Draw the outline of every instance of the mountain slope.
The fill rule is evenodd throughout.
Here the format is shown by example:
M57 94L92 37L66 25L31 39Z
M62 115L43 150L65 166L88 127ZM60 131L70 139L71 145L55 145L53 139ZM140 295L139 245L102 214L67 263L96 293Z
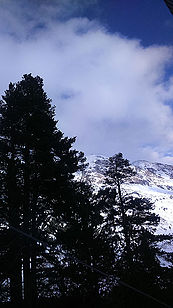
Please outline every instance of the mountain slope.
M155 208L154 212L159 215L161 219L156 231L159 234L173 234L173 166L159 163L152 163L145 161L135 161L132 165L136 172L136 175L132 177L123 185L123 189L128 193L134 194L138 196L144 197L149 199L155 204ZM89 165L87 169L82 176L89 180L96 190L100 189L105 187L104 179L105 180L104 172L105 172L107 166L108 158L101 156L92 155L87 158Z

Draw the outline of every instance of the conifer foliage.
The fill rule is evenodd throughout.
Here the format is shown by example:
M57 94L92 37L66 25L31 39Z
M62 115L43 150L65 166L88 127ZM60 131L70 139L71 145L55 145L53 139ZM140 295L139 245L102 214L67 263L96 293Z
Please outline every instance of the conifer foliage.
M144 198L136 197L135 195L129 194L123 189L123 184L128 179L135 175L135 173L128 160L123 158L122 153L119 153L109 158L109 160L105 174L107 187L105 190L101 190L98 195L98 199L105 213L105 222L104 226L105 230L109 236L111 243L115 250L115 258L119 255L119 262L121 265L121 272L125 271L126 272L130 270L134 271L134 267L140 264L144 267L145 257L144 250L144 245L148 252L152 249L151 244L154 236L153 235L154 229L157 225L159 221L159 217L152 213L153 205L150 201ZM155 256L153 261L156 260Z
M1 257L7 260L8 266L2 272L2 276L10 279L10 295L11 301L19 303L22 299L22 272L23 270L24 299L28 303L37 297L36 269L40 252L33 242L25 239L15 233L6 229L3 224L8 224L34 237L43 237L48 239L48 232L44 233L53 216L58 222L59 226L66 223L65 218L70 214L67 206L72 185L71 183L75 172L83 167L84 160L83 154L71 149L73 143L76 139L64 137L61 131L57 129L57 123L54 118L55 114L50 101L43 89L43 80L39 77L34 77L30 74L23 76L23 80L15 84L10 83L9 87L2 99L0 108L1 116L1 153L1 192L2 196L1 213L2 230L4 242L4 246Z
M106 181L106 188L95 194L90 185L84 181L78 181L73 177L77 171L83 171L85 167L85 161L84 154L71 148L76 139L64 137L62 132L57 128L57 122L55 118L55 111L43 88L43 81L39 76L34 77L30 74L25 74L21 80L15 84L10 83L8 89L0 102L0 190L1 196L0 213L0 278L1 288L0 301L5 302L9 301L13 305L30 308L39 303L41 307L50 307L49 303L65 307L66 303L71 305L73 299L75 305L87 307L113 307L115 302L117 307L121 307L124 300L124 308L129 306L129 302L132 298L131 293L126 292L128 299L124 299L124 290L117 283L117 277L135 286L147 286L146 291L153 285L156 291L160 288L155 286L159 279L162 287L160 266L156 255L154 229L160 219L152 213L153 205L147 200L127 194L123 189L123 183L134 175L134 171L130 165L129 161L120 153L110 157L105 173ZM43 243L49 243L49 250Z

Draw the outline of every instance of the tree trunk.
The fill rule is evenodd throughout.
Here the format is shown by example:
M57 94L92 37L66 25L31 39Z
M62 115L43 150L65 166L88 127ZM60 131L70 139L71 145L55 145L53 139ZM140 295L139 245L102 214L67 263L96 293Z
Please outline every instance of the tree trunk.
M30 172L29 167L30 169L29 162L29 150L26 146L24 154L25 167L24 165L24 190L23 211L23 228L25 233L29 234L31 233L30 222L31 218L30 207ZM32 246L31 240L26 237L24 237L24 241L23 260L23 264L24 284L24 300L27 307L32 307L32 294L31 289L32 291L31 280L31 244Z
M11 235L12 235L12 239L10 240L9 247L9 253L11 257L11 264L9 264L10 272L10 295L11 301L15 304L19 304L22 300L22 278L21 257L21 253L20 249L19 236L13 231ZM16 181L16 171L14 158L14 154L12 154L12 156L8 163L7 178L8 200L9 214L8 212L9 220L9 225L14 227L17 229L21 228L20 227L20 217L19 206L20 202L19 198L18 189Z
M32 305L34 306L35 303L37 298L37 287L36 270L36 266L37 248L37 243L33 242L32 241L31 252L31 285L32 291L31 289L32 297ZM35 238L36 234L36 216L35 205L34 203L34 208L32 210L32 234Z
M21 257L19 253L19 247L18 247L16 242L14 240L14 246L10 248L12 255L12 264L10 264L11 268L10 273L10 294L11 302L14 304L20 304L22 301L22 278L21 261Z
M37 211L38 193L38 175L37 164L35 161L34 173L35 171L33 186L33 195L31 207L32 209L32 236L37 237L36 215ZM36 242L32 242L31 257L31 272L32 290L32 301L33 305L34 305L37 298L37 284L36 273L37 267L36 269L37 264L36 260L37 256L37 244Z
M120 207L122 218L122 223L123 231L125 239L125 243L127 255L127 260L130 266L132 263L132 258L130 246L130 235L128 234L127 219L125 211L123 199L122 200L121 188L119 180L117 178L117 184L118 192L120 203Z

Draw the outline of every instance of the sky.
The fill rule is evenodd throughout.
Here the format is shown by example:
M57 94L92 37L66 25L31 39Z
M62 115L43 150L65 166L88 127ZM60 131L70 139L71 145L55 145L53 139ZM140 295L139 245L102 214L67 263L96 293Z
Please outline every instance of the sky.
M56 109L56 117L59 121L58 126L67 137L77 136L74 148L84 152L87 156L92 154L110 156L120 152L131 162L142 159L155 162L173 164L173 17L166 6L164 0L38 0L0 0L0 94L3 95L9 83L20 81L24 74L30 73L34 76L38 75L44 79L44 88Z

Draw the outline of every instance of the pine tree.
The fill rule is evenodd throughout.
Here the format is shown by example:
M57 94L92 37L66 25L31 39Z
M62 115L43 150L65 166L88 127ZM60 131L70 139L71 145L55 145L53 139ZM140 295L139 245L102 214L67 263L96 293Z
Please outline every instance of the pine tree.
M53 273L55 273L58 267L59 274L51 276L51 283L53 288L57 290L61 296L67 297L72 296L77 297L83 301L100 298L101 292L107 292L109 288L106 284L105 277L94 271L92 267L97 268L108 273L112 273L111 269L113 261L112 256L112 251L109 246L105 234L100 232L100 228L103 218L94 196L91 188L86 182L74 181L72 184L73 188L68 192L69 202L61 218L61 227L55 219L49 226L50 233L55 235L54 245L55 247L60 246L64 254L61 254L61 269L59 271L59 264L54 258L54 253L52 250L52 260L50 257L50 250L49 253L48 259L53 266ZM42 285L42 290L45 288Z
M158 216L152 213L153 205L150 201L144 198L137 198L133 195L129 195L123 188L123 183L132 177L135 173L128 160L123 158L122 152L109 158L109 160L105 176L106 176L106 184L108 185L107 189L99 192L99 202L103 208L103 212L105 213L105 218L104 229L107 228L107 232L111 240L111 245L114 245L115 249L115 257L118 256L117 260L122 270L124 268L125 272L129 274L130 269L133 271L136 266L140 264L142 269L146 260L143 253L143 248L145 243L145 249L152 251L153 232L159 221ZM153 255L153 262L156 261L156 255Z
M57 217L60 225L66 206L69 202L67 193L70 191L73 178L76 171L83 167L84 158L83 154L71 149L73 143L76 138L64 138L62 132L56 128L57 123L54 118L55 114L54 108L51 107L51 103L43 89L43 80L39 77L34 77L30 74L24 75L22 81L15 84L10 83L9 87L2 99L0 108L1 114L1 167L2 207L2 220L11 226L35 237L42 236L45 225L49 223L52 217ZM20 236L16 236L13 232L8 232L12 238L12 242L6 252L14 258L12 264L12 270L10 271L11 297L11 301L18 302L22 300L22 285L21 268L23 259L24 291L24 298L28 306L38 296L37 291L36 273L37 259L39 252L36 245L32 241ZM48 239L47 233L44 236Z
M120 279L137 288L163 301L170 302L169 294L172 281L170 279L172 270L162 268L159 261L158 256L163 257L163 252L158 247L158 242L166 239L170 239L170 236L158 236L154 234L155 229L159 222L159 217L153 211L155 205L145 198L135 197L135 194L128 194L124 187L123 183L129 182L131 178L135 173L128 160L124 159L122 154L120 153L110 158L105 174L108 187L104 190L99 192L99 203L103 210L105 219L103 227L107 232L110 245L114 244L115 254L115 272ZM128 307L130 304L134 305L134 294L129 290L117 285L112 292L113 297L117 297L115 303L121 306L123 304ZM147 305L143 297L136 300L137 306Z

